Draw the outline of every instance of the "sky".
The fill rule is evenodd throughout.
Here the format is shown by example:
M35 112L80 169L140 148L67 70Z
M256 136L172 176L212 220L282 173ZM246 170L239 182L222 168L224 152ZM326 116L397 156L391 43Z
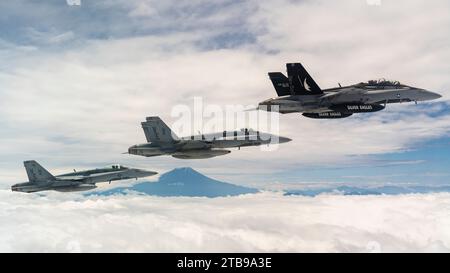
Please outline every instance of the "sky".
M361 173L402 176L399 182L408 182L410 175L404 175L406 166L414 165L434 177L432 182L443 183L446 179L437 179L435 174L446 175L447 154L450 125L448 97L449 92L449 37L446 29L450 20L447 1L381 1L380 5L369 1L351 0L336 3L327 1L177 1L176 6L170 1L80 1L79 5L68 5L66 1L28 1L1 2L0 31L0 121L1 143L0 179L2 187L27 179L22 164L24 160L35 159L55 173L101 166L112 163L121 163L163 172L176 167L192 167L206 174L235 183L265 186L282 178L295 182L335 180L343 175L357 176ZM194 97L202 98L204 105L252 105L276 95L267 76L268 71L285 71L285 62L302 62L322 88L333 87L338 83L349 84L384 77L438 92L444 96L439 101L414 105L393 105L383 112L354 116L345 120L322 121L306 119L296 114L280 116L280 134L294 139L273 152L262 152L257 148L244 149L212 160L182 161L168 157L144 158L121 154L131 145L144 142L144 136L139 124L146 116L159 115L170 125L177 121L171 111L181 105L192 106ZM442 145L441 160L427 156L428 146ZM361 177L361 183L372 181L371 177Z
M449 251L448 194L352 197L328 195L312 198L296 196L284 197L276 193L213 200L133 196L85 197L75 194L48 193L41 195L12 194L9 190L11 184L28 180L22 161L35 159L54 174L118 163L163 173L179 167L191 167L215 179L265 189L281 189L330 185L449 185L450 141L450 35L450 3L445 0L384 0L378 1L356 0L333 1L317 0L192 0L188 1L118 0L18 0L0 2L0 208L0 251L202 251L379 251ZM185 106L192 107L195 98L201 98L204 105L229 106L252 105L276 95L266 73L272 71L284 71L287 62L302 62L322 89L380 78L386 78L439 93L444 97L436 101L413 104L389 105L385 111L356 115L344 120L311 120L295 114L277 116L281 125L277 134L294 139L273 151L262 151L257 147L235 150L231 154L207 160L180 160L170 157L146 158L123 154L130 145L146 142L140 124L148 116L158 115L170 125L176 124L174 109ZM124 238L119 237L133 225L138 230ZM266 215L269 207L271 216L280 217L278 224ZM152 239L142 244L141 236ZM292 207L296 215L288 214ZM367 215L380 216L369 219Z

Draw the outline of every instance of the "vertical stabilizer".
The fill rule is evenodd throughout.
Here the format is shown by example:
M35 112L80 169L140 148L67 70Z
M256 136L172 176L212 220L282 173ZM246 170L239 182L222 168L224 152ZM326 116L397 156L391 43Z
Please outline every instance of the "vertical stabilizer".
M158 117L147 117L145 122L142 122L142 127L144 131L146 138L148 142L173 142L179 139L166 124Z
M290 93L293 95L314 95L323 94L323 92L314 80L309 74L306 70L301 63L289 63L285 66L287 66L287 70L290 87Z
M37 162L33 160L29 161L24 161L24 166L26 170L28 176L29 182L34 183L38 183L50 181L55 180L55 177L51 174Z

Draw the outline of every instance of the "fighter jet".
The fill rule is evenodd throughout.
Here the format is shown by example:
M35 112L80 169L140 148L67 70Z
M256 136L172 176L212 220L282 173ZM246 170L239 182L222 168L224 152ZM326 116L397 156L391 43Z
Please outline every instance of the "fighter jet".
M69 192L90 190L98 187L94 184L101 182L107 182L111 183L111 181L127 179L135 179L155 175L158 173L139 169L128 168L120 165L113 165L109 167L75 172L54 176L34 160L29 161L25 161L24 164L28 176L29 182L16 184L11 187L12 191L24 192L28 193L42 191L53 190L61 192Z
M129 147L128 152L130 154L148 157L164 155L170 155L175 158L182 159L205 159L228 154L231 152L228 148L237 148L249 146L257 146L265 144L285 143L291 141L291 139L248 129L242 129L239 131L225 131L218 133L196 135L180 138L158 117L147 117L145 122L141 123L148 143L136 145Z
M402 84L397 81L377 80L373 80L348 86L341 86L334 88L322 90L300 63L288 63L287 70L288 78L280 72L272 72L268 74L279 97L259 103L258 109L273 112L278 112L282 114L295 113L302 113L306 118L321 119L331 119L346 118L351 116L355 113L359 113L376 112L385 109L386 104L393 103L413 102L433 100L441 97L441 95L423 89Z

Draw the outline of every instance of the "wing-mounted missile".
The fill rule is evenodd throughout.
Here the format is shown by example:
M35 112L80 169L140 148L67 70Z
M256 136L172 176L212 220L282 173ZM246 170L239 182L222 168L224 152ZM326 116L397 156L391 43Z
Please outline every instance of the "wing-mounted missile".
M385 109L385 105L375 104L341 104L337 105L333 105L329 107L329 109L337 112L348 113L362 113L377 112L382 110Z
M331 112L312 113L303 113L302 115L305 117L313 119L340 119L349 117L353 115L352 113L346 113L334 111L329 111Z

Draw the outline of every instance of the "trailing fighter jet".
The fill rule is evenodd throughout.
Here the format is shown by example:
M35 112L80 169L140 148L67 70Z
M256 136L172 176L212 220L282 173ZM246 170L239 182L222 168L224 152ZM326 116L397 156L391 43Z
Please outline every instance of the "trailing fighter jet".
M265 144L273 144L289 142L291 139L285 137L281 137L248 129L243 129L239 131L226 131L219 133L215 133L178 138L166 124L158 117L147 117L145 122L141 123L148 143L133 146L129 147L128 152L130 154L148 157L164 155L168 155L180 159L204 159L229 154L231 151L226 148L237 148L249 146L257 146Z
M267 111L278 112L283 114L300 112L306 117L316 119L333 119L350 117L355 113L359 113L376 112L384 109L388 103L392 103L413 102L433 100L441 97L441 95L422 89L401 84L397 81L377 80L373 80L352 85L322 90L300 63L291 63L287 65L287 70L288 78L280 72L273 72L268 74L279 97L259 103L258 109Z
M117 180L130 179L135 179L154 175L158 174L155 172L129 168L119 165L113 165L110 167L89 170L69 173L55 176L51 174L36 161L32 160L33 161L25 161L24 164L28 176L29 182L16 184L11 187L12 191L16 191L30 193L40 191L53 190L63 192L83 191L93 189L97 187L95 184L101 182L109 182Z

